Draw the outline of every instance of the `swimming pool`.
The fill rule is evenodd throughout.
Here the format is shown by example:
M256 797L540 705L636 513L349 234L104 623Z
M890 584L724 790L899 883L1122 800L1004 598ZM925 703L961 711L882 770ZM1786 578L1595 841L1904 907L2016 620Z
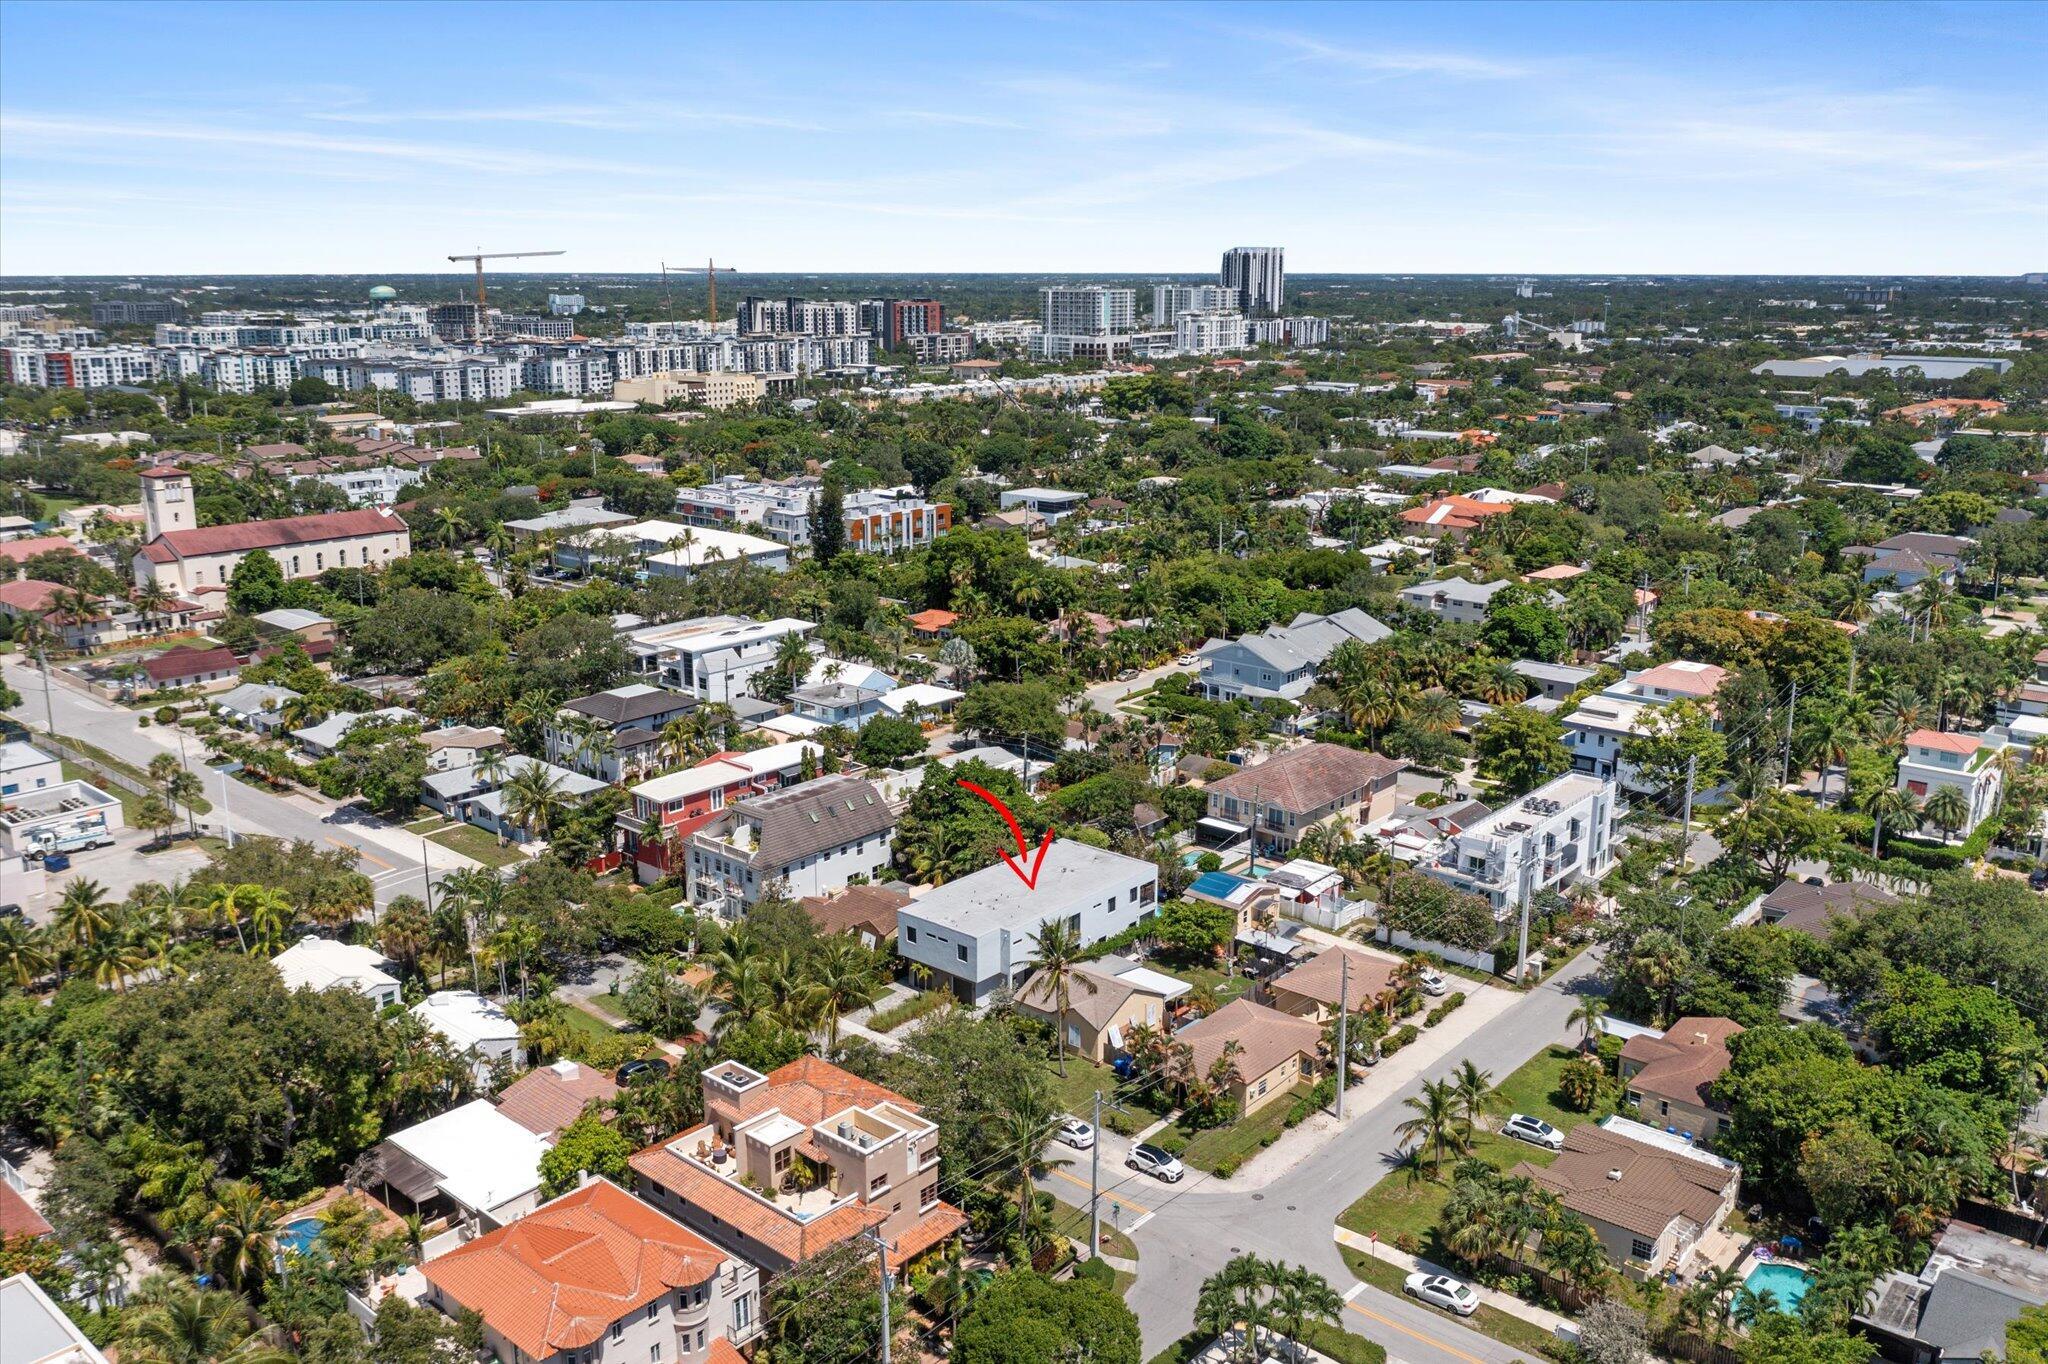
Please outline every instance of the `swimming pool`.
M306 1254L320 1235L322 1224L317 1217L302 1217L287 1223L282 1227L277 1239L280 1249L293 1253Z
M1814 1280L1810 1273L1792 1264L1776 1262L1762 1262L1755 1265L1746 1278L1745 1285L1753 1294L1768 1291L1773 1294L1778 1310L1789 1314L1795 1312Z

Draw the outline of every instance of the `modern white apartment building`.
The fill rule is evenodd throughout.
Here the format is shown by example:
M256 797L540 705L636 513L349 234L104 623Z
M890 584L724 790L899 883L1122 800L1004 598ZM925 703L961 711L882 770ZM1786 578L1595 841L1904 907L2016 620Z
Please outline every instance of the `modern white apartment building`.
M47 350L35 347L15 346L0 349L0 379L22 386L91 389L127 385L144 385L155 382L163 374L160 353L140 347L81 348L72 350Z
M692 525L719 528L743 528L793 547L808 546L811 541L810 518L812 507L822 488L822 478L806 476L776 482L751 480L730 474L712 484L680 490L677 495L678 518ZM846 494L842 503L848 548L861 553L886 553L930 543L951 527L951 505L931 502L906 485L898 488L863 490Z
M1283 313L1285 292L1284 247L1238 247L1226 251L1221 262L1220 284L1236 293L1238 310L1251 317L1271 317Z
M927 966L970 1004L983 1004L997 988L1013 987L1026 972L1034 951L1034 937L1047 922L1064 921L1074 929L1082 946L1092 945L1156 914L1158 905L1157 869L1151 862L1057 838L1048 846L1033 889L1001 862L940 887L898 911L898 953L909 961Z
M1675 660L1635 672L1597 694L1584 698L1574 710L1561 716L1575 771L1616 780L1629 789L1642 789L1636 770L1621 755L1627 738L1646 732L1655 711L1677 700L1709 702L1729 675L1722 667L1685 660Z
M1618 783L1580 774L1566 774L1521 797L1427 851L1416 870L1488 900L1500 921L1515 915L1535 894L1603 876L1611 865L1623 836L1622 820L1626 810Z
M585 296L581 294L560 294L550 293L548 297L548 306L551 313L558 316L574 316L580 314L587 306Z
M425 475L421 469L395 466L378 467L314 475L314 480L337 488L347 496L352 505L360 507L389 507L395 505L405 490L422 482Z
M1239 310L1239 299L1236 291L1222 285L1192 284L1160 284L1154 286L1152 315L1155 325L1171 326L1182 312L1222 312Z
M644 627L627 632L623 639L639 673L659 675L665 687L698 697L701 701L724 703L751 693L751 680L774 663L784 637L791 635L805 637L814 654L821 649L807 639L817 628L813 622L788 617L759 621L734 616L717 616Z
M1296 347L1307 347L1325 344L1331 339L1331 324L1328 318L1306 316L1249 319L1247 325L1247 341L1254 345L1269 344Z
M1135 290L1100 286L1058 286L1041 288L1044 332L1080 336L1103 336L1128 333L1135 324Z
M1999 747L1975 736L1920 728L1908 736L1896 776L1897 787L1908 792L1923 805L1941 788L1953 788L1963 796L1967 810L1967 821L1955 832L1965 837L1999 808L2003 776L1995 760Z
M1027 347L1045 331L1042 322L1028 319L1010 319L969 324L968 331L975 343L1003 347Z
M1217 354L1244 349L1246 345L1246 318L1234 311L1183 312L1174 319L1174 349L1183 354Z

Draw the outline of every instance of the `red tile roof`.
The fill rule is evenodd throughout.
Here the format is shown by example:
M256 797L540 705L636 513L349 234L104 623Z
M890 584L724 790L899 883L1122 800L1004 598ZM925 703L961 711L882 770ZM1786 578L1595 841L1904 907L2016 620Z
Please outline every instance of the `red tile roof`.
M700 1237L608 1181L599 1180L541 1206L531 1214L424 1264L421 1272L443 1293L480 1313L488 1324L527 1354L539 1358L597 1343L614 1323L677 1287L701 1285L716 1275L727 1257Z
M20 611L40 612L48 609L55 594L67 590L62 584L30 578L0 584L0 605Z
M404 521L393 515L372 508L275 520L247 522L198 529L164 532L144 546L141 552L153 563L169 563L181 558L268 549L408 531Z
M1975 737L1923 728L1915 731L1906 738L1907 747L1921 747L1966 755L1974 753L1981 747L1981 740Z
M571 1061L535 1068L500 1093L496 1100L500 1113L536 1134L552 1138L578 1118L592 1099L608 1102L618 1094L618 1086L613 1077L601 1069Z
M0 556L18 564L40 554L61 551L77 553L77 547L72 541L62 536L40 536L0 542Z
M142 478L168 478L173 477L188 478L192 476L186 471L173 465L161 465L139 471L138 476Z
M179 646L144 662L141 666L150 680L159 684L176 679L235 669L240 663L232 650L222 647L204 650Z
M6 1183L0 1183L0 1240L18 1236L41 1237L51 1233L52 1227L23 1196Z
M1639 1063L1642 1068L1625 1081L1630 1089L1700 1107L1710 1107L1709 1087L1725 1072L1731 1061L1728 1041L1744 1030L1733 1020L1715 1015L1678 1018L1662 1036L1638 1035L1627 1040L1621 1054L1624 1063Z

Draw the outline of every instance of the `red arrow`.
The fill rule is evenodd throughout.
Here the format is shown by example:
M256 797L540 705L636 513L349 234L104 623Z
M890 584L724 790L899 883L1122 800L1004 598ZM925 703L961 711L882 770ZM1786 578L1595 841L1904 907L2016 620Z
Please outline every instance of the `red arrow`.
M1046 829L1028 873L1020 859L1029 853L1029 846L1018 819L1002 800L984 788L972 782L962 779L955 783L990 803L1006 822L1017 842L1018 852L1016 858L1006 852L1001 853L1002 858L1028 887L1034 889L1039 872L1054 834L1052 827Z

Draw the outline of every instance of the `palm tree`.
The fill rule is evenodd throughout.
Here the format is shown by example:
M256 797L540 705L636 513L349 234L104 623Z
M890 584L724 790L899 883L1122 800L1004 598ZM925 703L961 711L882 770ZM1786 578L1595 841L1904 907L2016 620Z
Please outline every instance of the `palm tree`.
M1463 1115L1464 1106L1455 1085L1447 1081L1424 1081L1422 1094L1405 1099L1403 1104L1417 1115L1397 1125L1396 1132L1404 1148L1432 1151L1431 1168L1433 1178L1440 1174L1442 1163L1447 1154L1464 1152L1470 1144L1470 1128Z
M1048 1172L1053 1164L1044 1154L1054 1139L1060 1120L1041 1079L1018 1086L995 1119L996 1135L1010 1159L1003 1178L1018 1191L1018 1232L1029 1241L1032 1227L1032 1212L1036 1204L1036 1180Z
M1468 1057L1460 1065L1451 1078L1467 1129L1477 1129L1486 1113L1498 1106L1499 1100L1490 1072L1480 1070Z
M432 925L422 904L411 896L393 900L377 923L376 941L379 950L407 975L417 974L432 942Z
M138 1297L121 1316L116 1342L124 1364L288 1364L295 1356L272 1345L252 1331L246 1302L236 1293L204 1289L164 1274L146 1283Z
M114 926L114 919L103 887L96 881L85 878L75 878L65 885L50 924L57 936L74 948L88 947L95 939L110 932Z
M1429 690L1417 697L1408 716L1409 721L1427 732L1441 734L1455 730L1462 722L1462 715L1457 700L1443 690Z
M1527 680L1516 670L1511 662L1503 660L1491 660L1480 663L1470 684L1470 690L1476 699L1497 706L1512 704L1521 701L1527 694Z
M1753 1290L1745 1285L1735 1292L1732 1302L1732 1316L1736 1323L1745 1327L1753 1327L1779 1309L1779 1299L1771 1289Z
M549 832L562 808L561 780L540 763L528 763L507 781L503 787L506 816L529 838Z
M1287 1325L1289 1338L1297 1350L1305 1350L1302 1340L1306 1324L1311 1321L1334 1325L1342 1319L1344 1300L1323 1276L1303 1266L1282 1266L1278 1289L1272 1304L1275 1315Z
M516 962L520 984L520 997L523 1002L527 997L530 958L540 951L543 941L540 931L530 920L522 917L511 917L488 941L492 954L500 961L511 960Z
M125 932L110 931L101 933L75 950L75 962L78 968L102 987L125 993L127 978L143 970L149 963L149 953Z
M1970 815L1969 801L1956 786L1941 785L1929 795L1921 811L1923 820L1932 824L1943 832L1944 838L1950 838L1968 822Z
M1053 1006L1059 1072L1064 1078L1067 1017L1071 1007L1072 986L1077 982L1090 994L1098 993L1098 987L1093 977L1080 971L1082 945L1078 931L1065 919L1048 920L1031 939L1032 954L1028 961L1034 973L1034 985Z
M1860 794L1857 802L1861 810L1873 817L1873 835L1870 854L1875 858L1879 855L1879 844L1884 828L1889 821L1896 828L1900 823L1915 818L1919 813L1917 801L1910 791L1902 787L1877 785Z
M832 939L811 963L810 972L813 984L818 988L828 1021L827 1050L836 1049L841 1016L848 1010L864 1007L874 1002L881 992L882 980L873 955L851 936L841 934Z
M1826 807L1828 787L1832 767L1846 762L1855 738L1854 728L1841 712L1832 708L1823 708L1809 722L1804 737L1806 749L1820 766L1820 805Z
M1544 1233L1541 1250L1545 1263L1582 1302L1596 1296L1612 1275L1612 1265L1600 1240L1587 1224L1575 1216L1568 1215L1559 1219Z
M451 506L444 506L434 510L427 529L429 537L443 547L453 546L470 528L460 511Z
M0 920L0 974L11 979L24 990L53 967L53 958L46 946L45 934L22 920L10 917Z
M207 1220L217 1265L237 1288L262 1281L274 1258L282 1206L266 1196L259 1184L234 1179L216 1186L214 1206Z
M1609 1007L1604 999L1597 996L1586 996L1568 1017L1568 1025L1579 1024L1582 1028L1581 1046L1583 1050L1592 1050L1595 1044L1595 1036L1599 1033L1601 1020L1608 1015Z

